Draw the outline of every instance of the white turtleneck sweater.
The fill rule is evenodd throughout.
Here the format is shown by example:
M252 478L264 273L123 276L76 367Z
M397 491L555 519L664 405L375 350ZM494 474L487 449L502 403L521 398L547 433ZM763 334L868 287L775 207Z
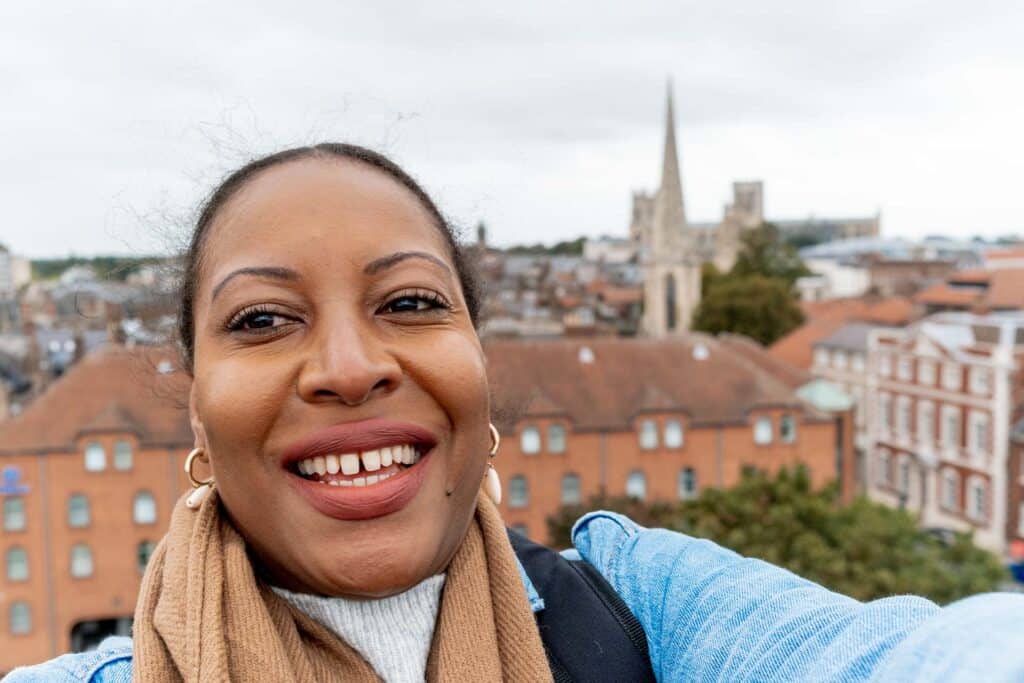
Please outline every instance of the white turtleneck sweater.
M330 630L359 653L386 683L422 683L425 679L426 668L445 578L444 573L426 579L405 592L388 598L360 600L295 593L273 586L275 592L295 607Z

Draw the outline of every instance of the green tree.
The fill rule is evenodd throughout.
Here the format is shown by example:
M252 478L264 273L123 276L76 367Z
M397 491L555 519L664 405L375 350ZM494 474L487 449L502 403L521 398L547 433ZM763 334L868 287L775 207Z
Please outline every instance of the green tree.
M740 277L730 275L711 279L693 318L692 328L710 333L732 332L746 335L765 345L770 344L801 324L805 318L792 293L791 288L784 280L756 275Z
M712 540L743 555L772 562L831 589L864 601L902 593L918 594L943 603L995 588L1006 575L997 557L975 546L968 534L958 534L946 542L918 528L916 519L909 513L860 498L848 505L841 505L835 486L813 491L805 468L783 470L773 477L754 470L746 471L738 485L730 489L705 489L698 499L667 507L662 504L637 512L638 502L621 499L592 500L592 504L644 519L647 525L664 527ZM549 521L549 531L555 547L568 546L571 524L583 511L582 507L564 509Z
M735 263L730 271L730 275L736 277L761 276L769 278L778 278L786 281L791 287L797 278L812 274L800 258L796 248L781 239L778 228L770 223L765 223L760 226L746 231L741 235L741 246Z

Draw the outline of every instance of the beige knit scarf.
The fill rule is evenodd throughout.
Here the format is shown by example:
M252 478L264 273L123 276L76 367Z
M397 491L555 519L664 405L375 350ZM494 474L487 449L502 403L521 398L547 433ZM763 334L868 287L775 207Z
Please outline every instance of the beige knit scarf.
M134 622L134 681L182 681L188 683L223 681L283 683L381 680L359 654L320 624L290 606L256 577L241 537L221 511L218 496L213 493L194 511L184 507L184 496L175 507L167 535L155 551L143 579ZM449 566L427 669L428 681L552 681L546 657L505 530L495 507L482 495L467 535Z

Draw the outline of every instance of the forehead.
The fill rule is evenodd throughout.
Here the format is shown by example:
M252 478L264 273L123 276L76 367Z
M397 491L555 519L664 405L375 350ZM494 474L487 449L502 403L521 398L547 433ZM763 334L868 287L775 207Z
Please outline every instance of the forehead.
M311 159L290 162L265 170L250 180L222 207L211 225L203 249L204 281L216 272L254 263L286 262L299 267L309 260L338 262L342 260L360 265L386 254L416 249L432 253L451 265L451 258L445 241L430 214L413 193L386 173L356 161Z

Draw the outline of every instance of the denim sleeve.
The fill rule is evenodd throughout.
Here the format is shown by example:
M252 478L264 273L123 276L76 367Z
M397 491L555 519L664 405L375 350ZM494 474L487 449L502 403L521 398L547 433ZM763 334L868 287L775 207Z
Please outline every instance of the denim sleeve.
M1012 616L1024 614L1024 597L1002 595L973 598L943 609L920 597L901 596L863 603L829 591L774 565L740 556L713 543L664 530L647 530L616 513L598 512L583 517L573 529L573 541L579 553L602 573L639 619L649 640L653 668L659 681L757 681L976 680L980 663L1001 660L985 670L984 680L1019 680L1024 648L1022 637L1011 633ZM989 638L993 622L1000 629L999 638Z
M37 665L17 668L3 678L3 683L131 683L132 675L132 642L130 638L122 637L111 637L104 640L95 651L64 655Z

